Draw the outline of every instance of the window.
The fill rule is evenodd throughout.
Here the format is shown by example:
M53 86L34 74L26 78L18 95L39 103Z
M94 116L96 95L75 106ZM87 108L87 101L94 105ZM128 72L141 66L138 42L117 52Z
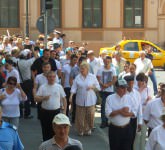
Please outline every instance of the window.
M57 28L61 27L61 0L53 0L53 8L48 10L48 16L52 16L54 19L55 23L55 27ZM43 7L44 9L43 5L43 3L44 5L43 0L41 0L41 9L42 13L44 10Z
M126 44L125 43L124 50L127 51L139 51L138 44L137 42L130 42Z
M101 28L102 26L102 0L83 0L83 27L86 28Z
M15 28L19 27L19 0L0 0L0 28Z
M129 28L143 28L144 24L144 0L124 0L124 27Z

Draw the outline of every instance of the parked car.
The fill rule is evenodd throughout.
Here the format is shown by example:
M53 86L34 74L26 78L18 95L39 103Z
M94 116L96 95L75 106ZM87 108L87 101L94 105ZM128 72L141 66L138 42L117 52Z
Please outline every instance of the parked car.
M118 45L120 45L121 49L122 56L129 61L133 63L135 60L136 59L138 58L140 54L139 52L144 50L144 46L147 45L151 46L153 58L153 60L152 62L155 68L156 67L163 68L165 71L165 50L164 50L153 43L149 41L141 40L123 40L119 42ZM108 55L111 55L115 50L116 45L112 47L105 47L100 49L100 54L101 52L106 50L108 53Z

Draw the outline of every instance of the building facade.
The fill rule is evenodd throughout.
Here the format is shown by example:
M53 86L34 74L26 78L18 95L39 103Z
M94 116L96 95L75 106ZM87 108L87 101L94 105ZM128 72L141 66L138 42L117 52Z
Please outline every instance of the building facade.
M66 34L66 40L73 40L78 43L85 41L89 43L88 45L90 49L98 50L101 47L114 45L124 37L128 39L142 39L149 40L162 46L165 46L165 0L53 0L53 9L48 11L48 14L52 16L55 20L56 29ZM26 31L26 7L27 1L29 7L28 12L29 28L30 38L35 39L39 33L36 27L36 22L38 18L42 14L43 10L42 0L0 0L0 34L6 34L7 30L8 30L10 34L14 34L18 33L24 35Z

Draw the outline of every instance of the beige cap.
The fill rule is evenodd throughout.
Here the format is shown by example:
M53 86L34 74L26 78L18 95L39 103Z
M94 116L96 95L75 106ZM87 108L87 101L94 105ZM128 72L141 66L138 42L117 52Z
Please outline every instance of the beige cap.
M64 114L60 113L56 115L53 120L52 123L54 123L58 125L61 125L66 124L70 126L71 126L69 118Z
M86 53L89 54L93 54L95 52L92 50L90 50Z

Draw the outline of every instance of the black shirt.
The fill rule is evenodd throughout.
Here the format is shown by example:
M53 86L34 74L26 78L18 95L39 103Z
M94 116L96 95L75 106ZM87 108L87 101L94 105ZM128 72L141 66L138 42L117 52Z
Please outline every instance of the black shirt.
M42 69L42 65L44 62L42 58L44 57L39 57L41 58L36 59L32 65L31 68L32 71L36 71L37 69L37 74L39 74L43 73ZM55 60L51 58L49 58L49 62L51 65L51 69L52 71L56 71L57 69Z

